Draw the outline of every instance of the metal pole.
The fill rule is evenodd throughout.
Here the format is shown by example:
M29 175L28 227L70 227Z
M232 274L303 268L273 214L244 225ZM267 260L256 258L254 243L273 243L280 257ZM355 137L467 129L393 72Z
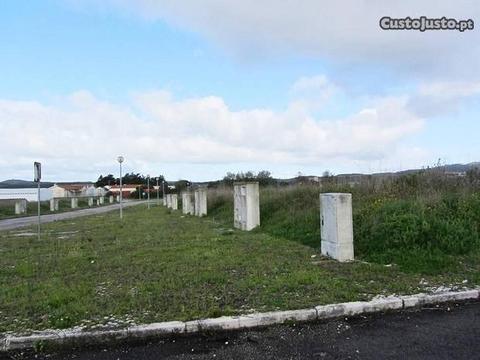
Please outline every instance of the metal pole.
M38 182L38 197L37 201L38 219L38 230L37 228L38 234L38 240L40 240L41 222L41 216L40 199L40 179Z
M149 210L150 208L150 178L148 175L147 180L147 196L148 202L147 206Z
M156 180L157 188L157 206L159 206L159 202L160 204L159 199L159 179L157 176Z
M122 162L120 162L120 219L123 219L123 213L122 202L123 198L122 183Z
M165 201L164 198L165 200L165 182L163 179L162 184L162 200ZM165 205L165 202L164 203Z

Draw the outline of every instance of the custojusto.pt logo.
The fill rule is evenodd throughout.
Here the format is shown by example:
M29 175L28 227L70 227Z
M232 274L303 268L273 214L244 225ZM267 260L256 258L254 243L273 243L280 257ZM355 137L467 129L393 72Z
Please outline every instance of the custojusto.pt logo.
M460 20L445 17L439 18L430 18L423 16L416 18L407 17L403 18L394 18L387 16L383 16L379 22L380 28L384 30L416 30L422 32L432 30L454 30L462 32L474 29L474 22L472 19Z

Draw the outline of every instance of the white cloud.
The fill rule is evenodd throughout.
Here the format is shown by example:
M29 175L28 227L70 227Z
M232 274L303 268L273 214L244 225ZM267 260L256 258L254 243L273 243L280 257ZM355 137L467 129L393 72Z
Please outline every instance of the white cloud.
M480 14L478 2L469 0L407 0L403 1L383 0L356 1L352 0L332 1L304 0L300 1L250 0L235 1L213 0L108 0L113 6L139 15L151 20L161 20L177 26L199 32L228 51L240 57L250 59L255 57L282 53L321 57L331 59L337 64L355 64L361 62L385 64L419 75L430 73L447 78L460 75L480 77L479 64L480 46L478 31L432 31L428 32L408 31L384 31L379 28L379 21L382 16L401 17L416 17L424 15L431 17L446 17L460 19L478 19ZM85 6L105 6L105 1L85 0L76 0Z
M247 109L240 111L232 111L222 98L214 96L176 100L170 93L163 91L135 94L130 104L118 104L100 100L88 92L82 91L65 97L63 105L56 106L29 101L0 100L0 151L8 163L0 163L0 173L5 174L12 171L11 164L30 166L31 161L41 159L59 174L77 174L75 178L84 178L81 174L94 174L105 173L105 167L120 153L124 154L130 163L143 168L145 164L172 163L237 164L245 163L294 164L306 166L328 161L376 161L390 156L402 139L421 130L424 121L408 110L406 97L392 97L380 98L372 102L364 109L342 119L316 119L305 110L299 111L294 107L278 112L267 109ZM195 177L195 174L183 174L184 177Z
M416 94L409 99L408 107L417 114L430 117L440 115L450 114L456 111L467 101L471 98L480 96L480 81L435 81L437 82L424 83L420 85Z

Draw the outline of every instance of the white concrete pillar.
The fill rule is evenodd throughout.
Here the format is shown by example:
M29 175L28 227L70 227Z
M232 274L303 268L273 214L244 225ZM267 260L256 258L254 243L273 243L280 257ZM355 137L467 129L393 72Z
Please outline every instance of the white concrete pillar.
M96 205L99 206L100 206L100 200L98 197L96 200Z
M120 195L116 195L116 202L120 202Z
M26 199L16 199L15 202L15 214L18 215L25 214L27 211L27 203Z
M195 206L194 204L195 215L200 217L202 216L206 216L207 214L207 189L205 188L199 188L195 190L194 194Z
M162 200L163 206L167 206L167 195L163 195Z
M102 196L100 197L99 198L99 205L103 205L104 203L104 197Z
M260 225L259 189L259 185L258 182L242 182L240 183L234 183L234 227L239 229L248 231Z
M194 197L192 193L187 191L182 193L182 210L183 214L195 215L194 214Z
M167 208L171 208L172 204L172 199L171 194L167 194L166 197Z
M88 206L91 207L94 205L94 199L93 197L89 197L88 200Z
M110 204L114 202L114 198L111 194L109 197L109 202Z
M171 208L174 210L178 210L178 199L177 194L171 194Z
M341 262L354 260L353 229L352 206L352 195L348 193L324 193L320 195L320 214L321 236L321 253L331 257Z
M50 198L50 211L55 212L53 211L58 211L59 209L59 199L52 198L51 200Z
M71 208L73 209L78 207L78 198L71 198Z

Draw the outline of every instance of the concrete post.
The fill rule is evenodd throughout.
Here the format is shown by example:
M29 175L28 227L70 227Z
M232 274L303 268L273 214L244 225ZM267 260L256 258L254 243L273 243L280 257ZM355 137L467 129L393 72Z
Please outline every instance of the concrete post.
M116 201L119 202L120 202L120 195L117 195L116 197Z
M25 214L27 211L27 203L26 199L16 199L15 202L15 214L18 215Z
M104 204L104 200L105 200L103 196L99 197L99 204L102 205Z
M353 230L352 207L352 195L348 193L324 193L320 195L320 214L321 236L321 251L323 255L329 256L341 262L354 260Z
M91 207L94 205L94 199L93 197L89 197L88 200L88 206Z
M163 206L167 206L167 195L165 195L167 194L163 195L162 200Z
M109 197L109 202L110 204L114 202L114 198L111 194Z
M171 194L167 194L166 196L167 208L171 208L172 204L172 198Z
M171 194L171 208L174 210L178 210L178 199L177 194Z
M100 206L100 200L98 197L96 200L96 205L99 206Z
M194 194L195 204L194 208L195 212L195 215L201 217L207 215L207 189L205 188L199 188L195 190Z
M78 198L71 198L71 208L73 209L78 207Z
M183 214L187 214L194 215L194 209L193 194L190 192L187 191L182 193L182 210Z
M248 231L260 225L259 189L259 185L258 182L242 182L240 183L234 183L234 227L239 229Z
M50 211L55 212L53 211L58 211L59 209L59 199L52 198L51 200L50 198Z

